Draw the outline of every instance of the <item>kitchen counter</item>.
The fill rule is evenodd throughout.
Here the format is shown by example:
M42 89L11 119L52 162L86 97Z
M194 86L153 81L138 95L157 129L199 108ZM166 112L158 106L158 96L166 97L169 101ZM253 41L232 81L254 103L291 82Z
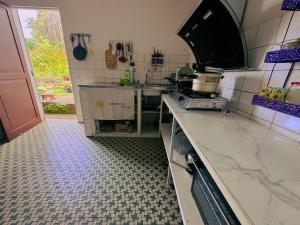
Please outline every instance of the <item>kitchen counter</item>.
M232 113L228 117L223 113L218 112L198 111L186 111L180 107L169 95L163 95L163 100L167 105L207 168L238 218L242 224L269 225L298 225L300 222L300 145L296 142L279 135L272 131L256 123L236 114Z
M80 84L79 87L84 88L121 88L138 89L155 89L159 88L161 90L167 90L172 89L176 86L175 85L167 84L151 84L143 85L145 84L138 85L134 85L136 84L122 86L118 83L93 83L89 84Z
M120 86L119 83L92 83L90 84L83 84L79 85L80 102L82 111L82 115L86 136L99 136L122 137L159 137L159 117L160 113L159 108L160 100L162 93L167 93L175 87L174 85L151 84L143 85L138 85ZM103 109L114 111L111 109L121 107L131 98L132 98L131 104L129 104L134 111L134 116L127 119L131 122L131 128L126 129L126 126L122 126L114 116L113 118L114 113L107 113L104 117ZM127 94L130 93L126 99L122 99L122 96ZM124 112L118 109L115 110L116 114L119 112ZM99 125L104 121L107 125ZM131 105L133 101L133 106Z
M118 83L93 83L89 84L80 84L79 87L92 88L131 88L131 89L136 87L134 85L122 86Z

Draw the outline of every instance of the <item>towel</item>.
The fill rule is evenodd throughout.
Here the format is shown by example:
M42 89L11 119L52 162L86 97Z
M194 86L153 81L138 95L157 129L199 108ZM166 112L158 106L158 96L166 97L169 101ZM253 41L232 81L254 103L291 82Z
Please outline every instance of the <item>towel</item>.
M134 89L112 88L96 88L88 90L88 102L89 106L90 114L94 119L101 120L134 120Z

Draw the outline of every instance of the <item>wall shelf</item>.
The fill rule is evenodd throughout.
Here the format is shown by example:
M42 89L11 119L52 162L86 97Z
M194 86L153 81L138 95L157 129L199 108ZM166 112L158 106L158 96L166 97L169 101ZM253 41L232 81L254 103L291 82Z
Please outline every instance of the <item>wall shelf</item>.
M289 103L271 99L266 98L258 95L255 95L253 96L252 105L255 105L263 107L276 111L290 115L300 118L300 105L297 105Z
M300 9L300 0L285 0L282 5L281 11L282 10L295 11L299 11Z
M267 63L281 63L296 62L300 62L300 46L296 47L287 49L283 49L275 51L268 52L266 56L265 61Z

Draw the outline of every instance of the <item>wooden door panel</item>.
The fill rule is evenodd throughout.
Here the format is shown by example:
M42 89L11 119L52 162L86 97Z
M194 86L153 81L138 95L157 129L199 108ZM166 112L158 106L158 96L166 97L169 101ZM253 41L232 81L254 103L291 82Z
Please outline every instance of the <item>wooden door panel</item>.
M0 1L0 118L2 122L8 138L10 140L34 126L41 121L36 101L34 97L34 93L31 84L30 76L27 68L23 52L10 8Z
M0 7L0 44L1 48L0 53L0 77L4 76L7 72L18 73L18 72L22 74L24 71L23 67L15 40L14 34L13 34L11 26L7 12L5 9Z
M34 120L37 116L34 107L32 107L33 104L32 99L26 79L21 80L16 80L18 81L13 80L4 82L0 82L0 95L2 103L6 112L9 112L7 116L12 129L14 130L23 125L28 121Z

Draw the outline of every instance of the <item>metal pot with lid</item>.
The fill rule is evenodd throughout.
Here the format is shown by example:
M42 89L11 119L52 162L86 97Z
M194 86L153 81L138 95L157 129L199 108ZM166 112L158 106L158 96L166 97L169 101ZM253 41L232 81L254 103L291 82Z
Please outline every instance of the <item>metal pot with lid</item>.
M196 92L215 93L217 94L220 81L223 77L224 76L220 73L194 73L195 77L193 80L192 90Z

